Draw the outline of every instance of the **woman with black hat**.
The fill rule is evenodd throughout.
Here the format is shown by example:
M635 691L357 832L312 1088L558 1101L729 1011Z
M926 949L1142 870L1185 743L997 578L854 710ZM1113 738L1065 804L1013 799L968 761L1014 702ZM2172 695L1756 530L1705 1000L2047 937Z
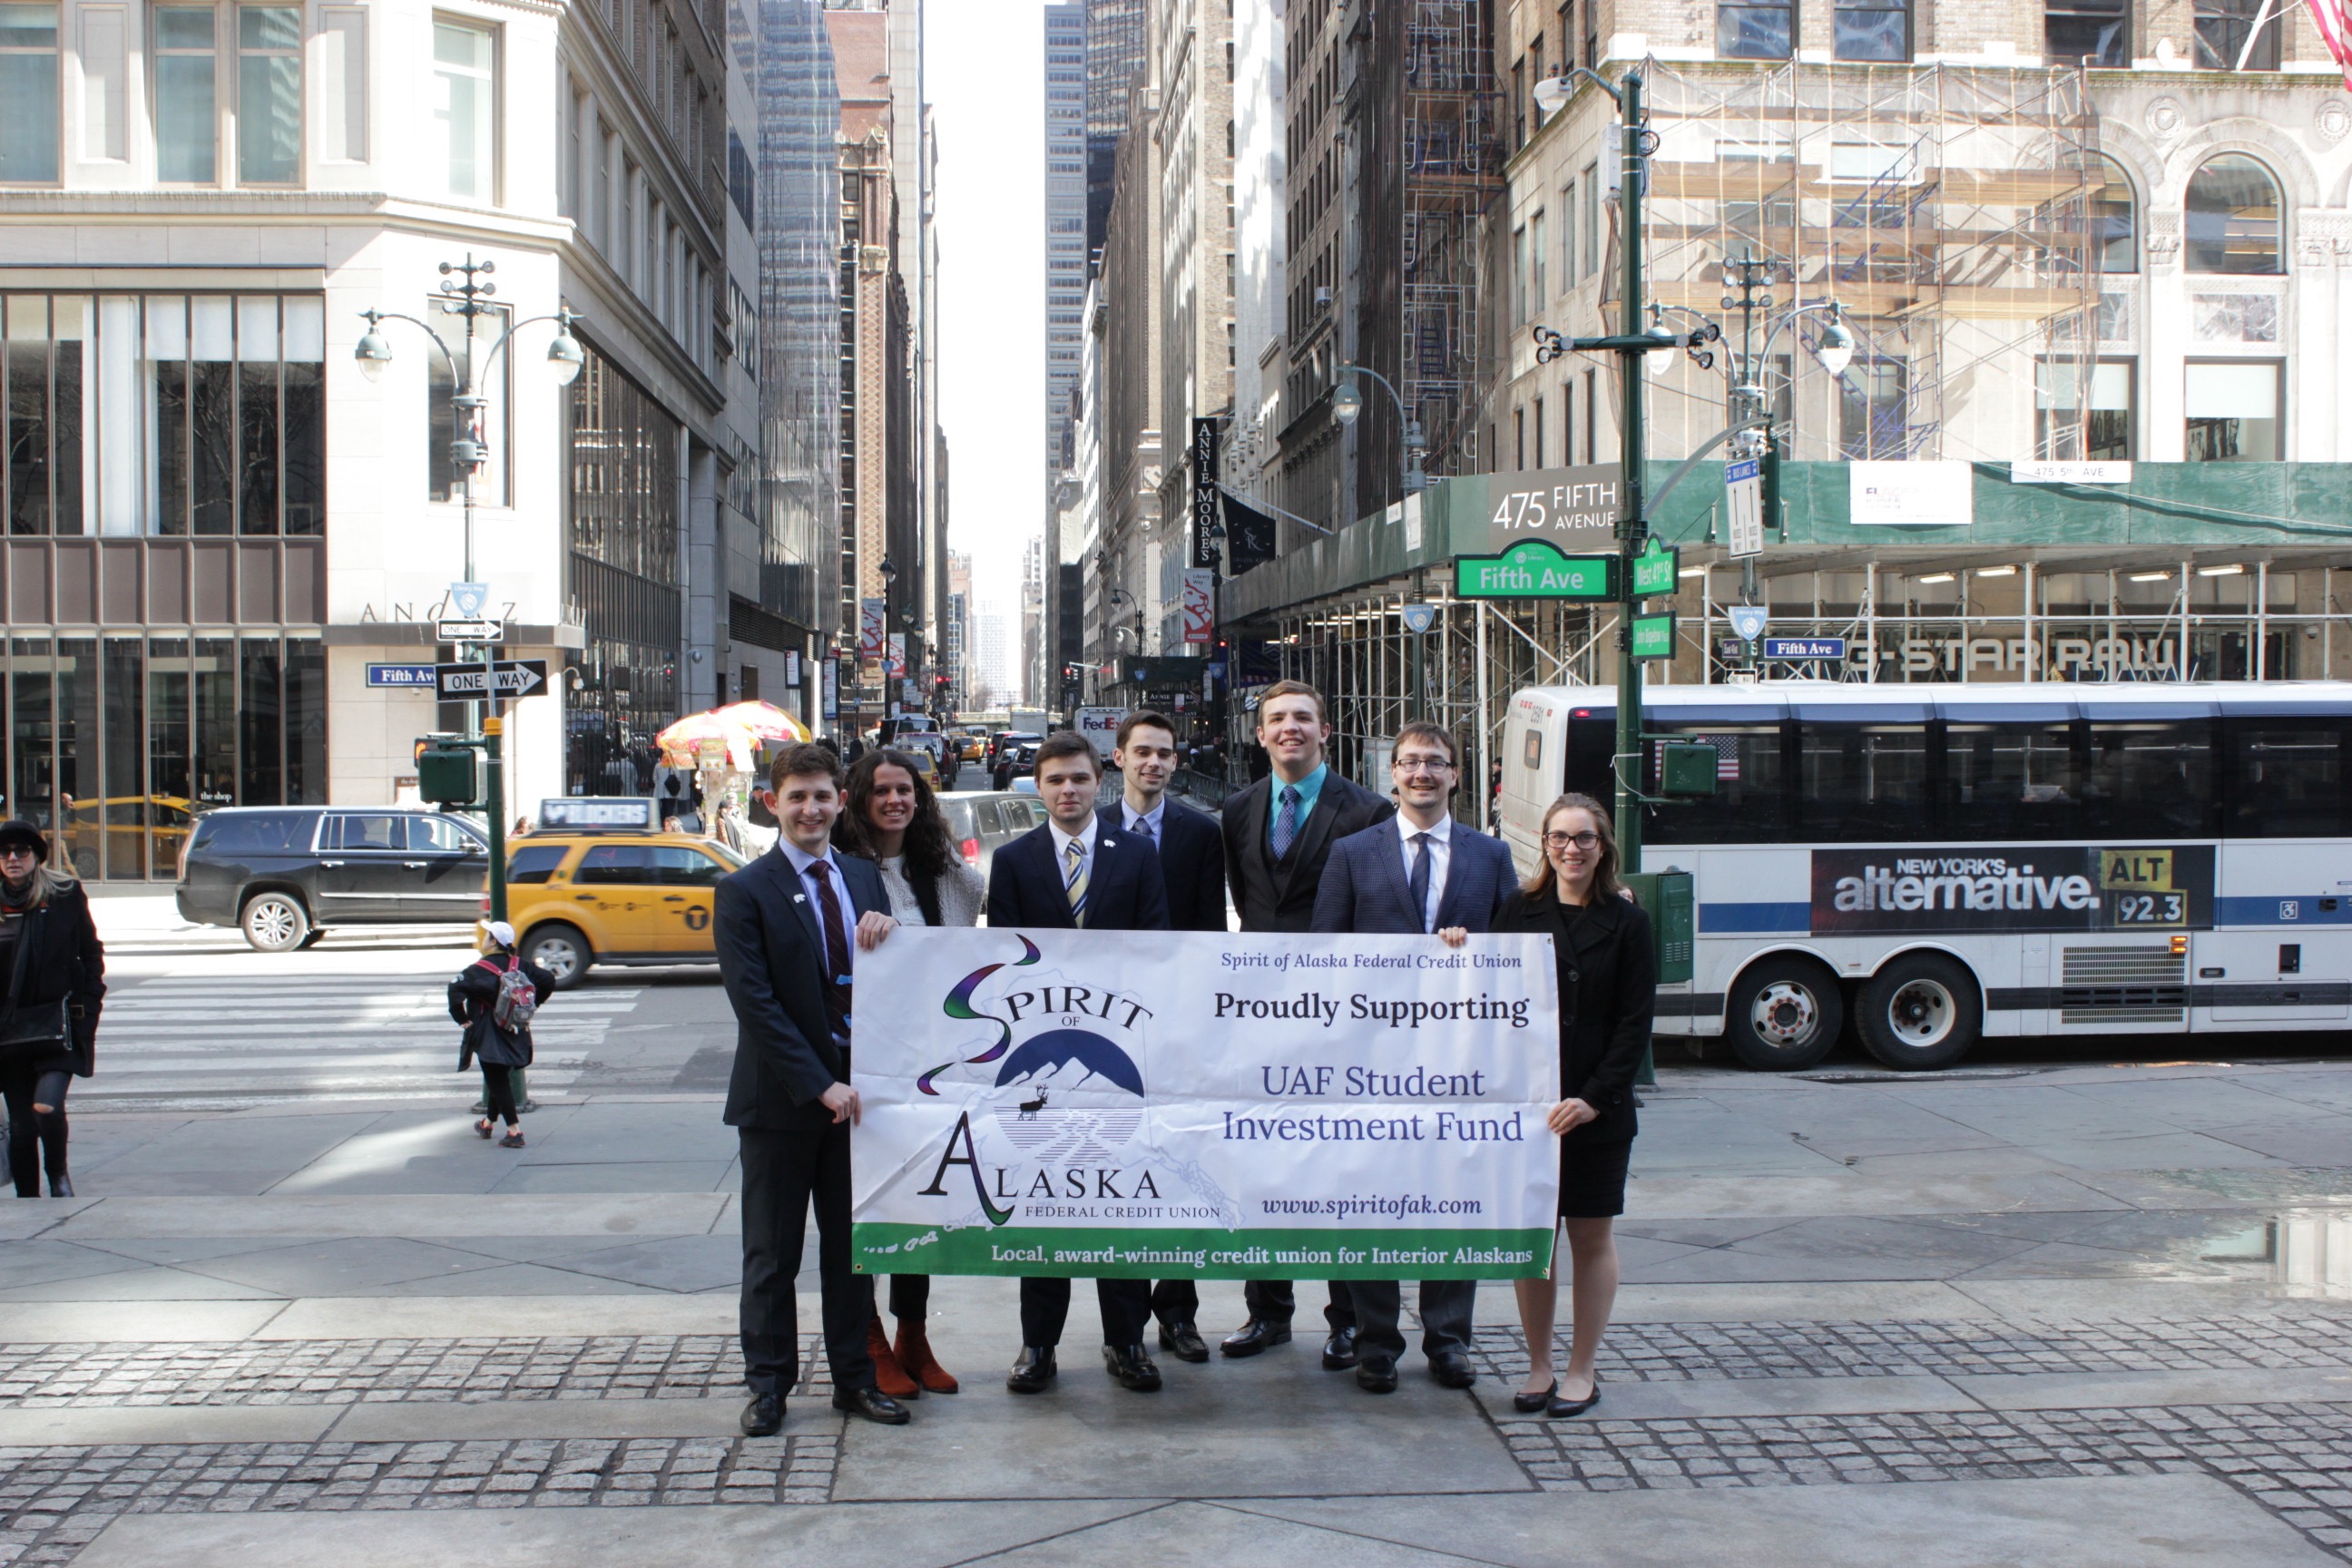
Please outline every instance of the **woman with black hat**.
M73 1196L67 1159L68 1130L65 1100L69 1079L93 1073L95 1036L105 986L103 952L82 887L70 876L47 868L49 846L38 827L20 819L0 824L0 977L5 977L5 998L0 998L0 1089L7 1107L9 1167L18 1197L38 1197L44 1168L52 1197Z
M491 949L458 974L448 985L446 1000L451 1017L465 1028L460 1048L459 1071L478 1062L483 1078L485 1115L474 1125L479 1138L493 1138L498 1119L503 1119L506 1131L499 1147L524 1148L512 1074L533 1061L530 1017L555 990L554 979L546 970L522 960L516 951L516 934L510 923L497 920L485 924Z

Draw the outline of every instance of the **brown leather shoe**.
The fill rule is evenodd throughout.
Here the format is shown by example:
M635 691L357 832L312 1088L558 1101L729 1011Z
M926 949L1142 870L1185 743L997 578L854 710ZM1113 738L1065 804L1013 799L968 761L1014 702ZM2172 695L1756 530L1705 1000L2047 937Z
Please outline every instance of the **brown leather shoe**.
M929 1343L924 1325L901 1319L898 1322L894 1354L898 1366L926 1392L942 1394L952 1394L960 1392L960 1383L940 1364Z
M867 1347L875 1370L875 1383L883 1394L893 1400L906 1400L919 1397L921 1390L902 1367L892 1350L878 1312L868 1320Z

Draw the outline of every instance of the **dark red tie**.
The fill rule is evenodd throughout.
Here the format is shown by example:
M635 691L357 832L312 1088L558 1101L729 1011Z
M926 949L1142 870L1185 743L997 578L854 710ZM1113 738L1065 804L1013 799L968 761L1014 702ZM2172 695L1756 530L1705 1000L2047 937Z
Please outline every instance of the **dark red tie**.
M819 859L811 864L821 906L826 959L825 1001L831 1025L836 1038L848 1038L851 1004L851 958L844 944L841 904L834 889L831 863Z

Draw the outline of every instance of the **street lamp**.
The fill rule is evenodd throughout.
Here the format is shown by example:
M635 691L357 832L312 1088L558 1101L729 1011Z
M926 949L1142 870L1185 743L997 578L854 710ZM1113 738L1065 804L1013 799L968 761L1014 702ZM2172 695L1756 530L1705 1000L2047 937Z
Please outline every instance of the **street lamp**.
M465 321L465 352L461 361L431 326L413 315L371 310L361 312L369 326L354 346L353 359L367 380L378 383L394 357L391 343L381 329L385 321L401 321L419 327L442 357L454 386L450 450L464 505L464 579L475 579L475 480L487 456L479 421L486 401L476 390L475 322L499 308L488 302L496 293L494 260L476 261L469 253L462 263L439 263L447 310ZM502 738L503 721L497 710L496 646L485 641L478 649L486 671L485 698L490 710L484 718L469 700L468 729L478 720L487 762L489 919L507 919ZM513 321L482 354L480 369L486 373L521 327L552 320L559 329L544 357L553 385L569 385L583 367L585 354L571 330L577 314L562 305L554 312Z
M1335 375L1341 377L1359 375L1370 377L1387 392L1397 410L1404 443L1402 490L1408 495L1425 490L1427 481L1423 467L1426 447L1425 437L1419 420L1408 412L1394 386L1376 372L1358 365L1343 363L1334 366ZM1352 426L1362 411L1363 400L1358 389L1349 381L1340 380L1331 394L1331 414L1344 426Z

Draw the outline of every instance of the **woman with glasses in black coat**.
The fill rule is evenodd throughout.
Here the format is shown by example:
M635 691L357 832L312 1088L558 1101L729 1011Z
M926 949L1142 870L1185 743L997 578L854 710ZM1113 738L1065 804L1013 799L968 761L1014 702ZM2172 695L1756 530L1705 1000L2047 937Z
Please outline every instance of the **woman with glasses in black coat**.
M1632 1087L1651 1037L1657 978L1650 921L1626 893L1619 874L1619 853L1608 811L1589 796L1567 794L1547 809L1543 824L1543 866L1496 920L1491 930L1553 935L1559 1000L1561 1101L1549 1112L1549 1129L1560 1137L1559 1212L1571 1264L1572 1340L1567 1366L1555 1375L1553 1359L1559 1263L1549 1278L1515 1281L1531 1364L1528 1381L1513 1398L1517 1410L1560 1417L1580 1415L1601 1402L1595 1360L1620 1280L1612 1219L1622 1213L1631 1145L1639 1130Z

